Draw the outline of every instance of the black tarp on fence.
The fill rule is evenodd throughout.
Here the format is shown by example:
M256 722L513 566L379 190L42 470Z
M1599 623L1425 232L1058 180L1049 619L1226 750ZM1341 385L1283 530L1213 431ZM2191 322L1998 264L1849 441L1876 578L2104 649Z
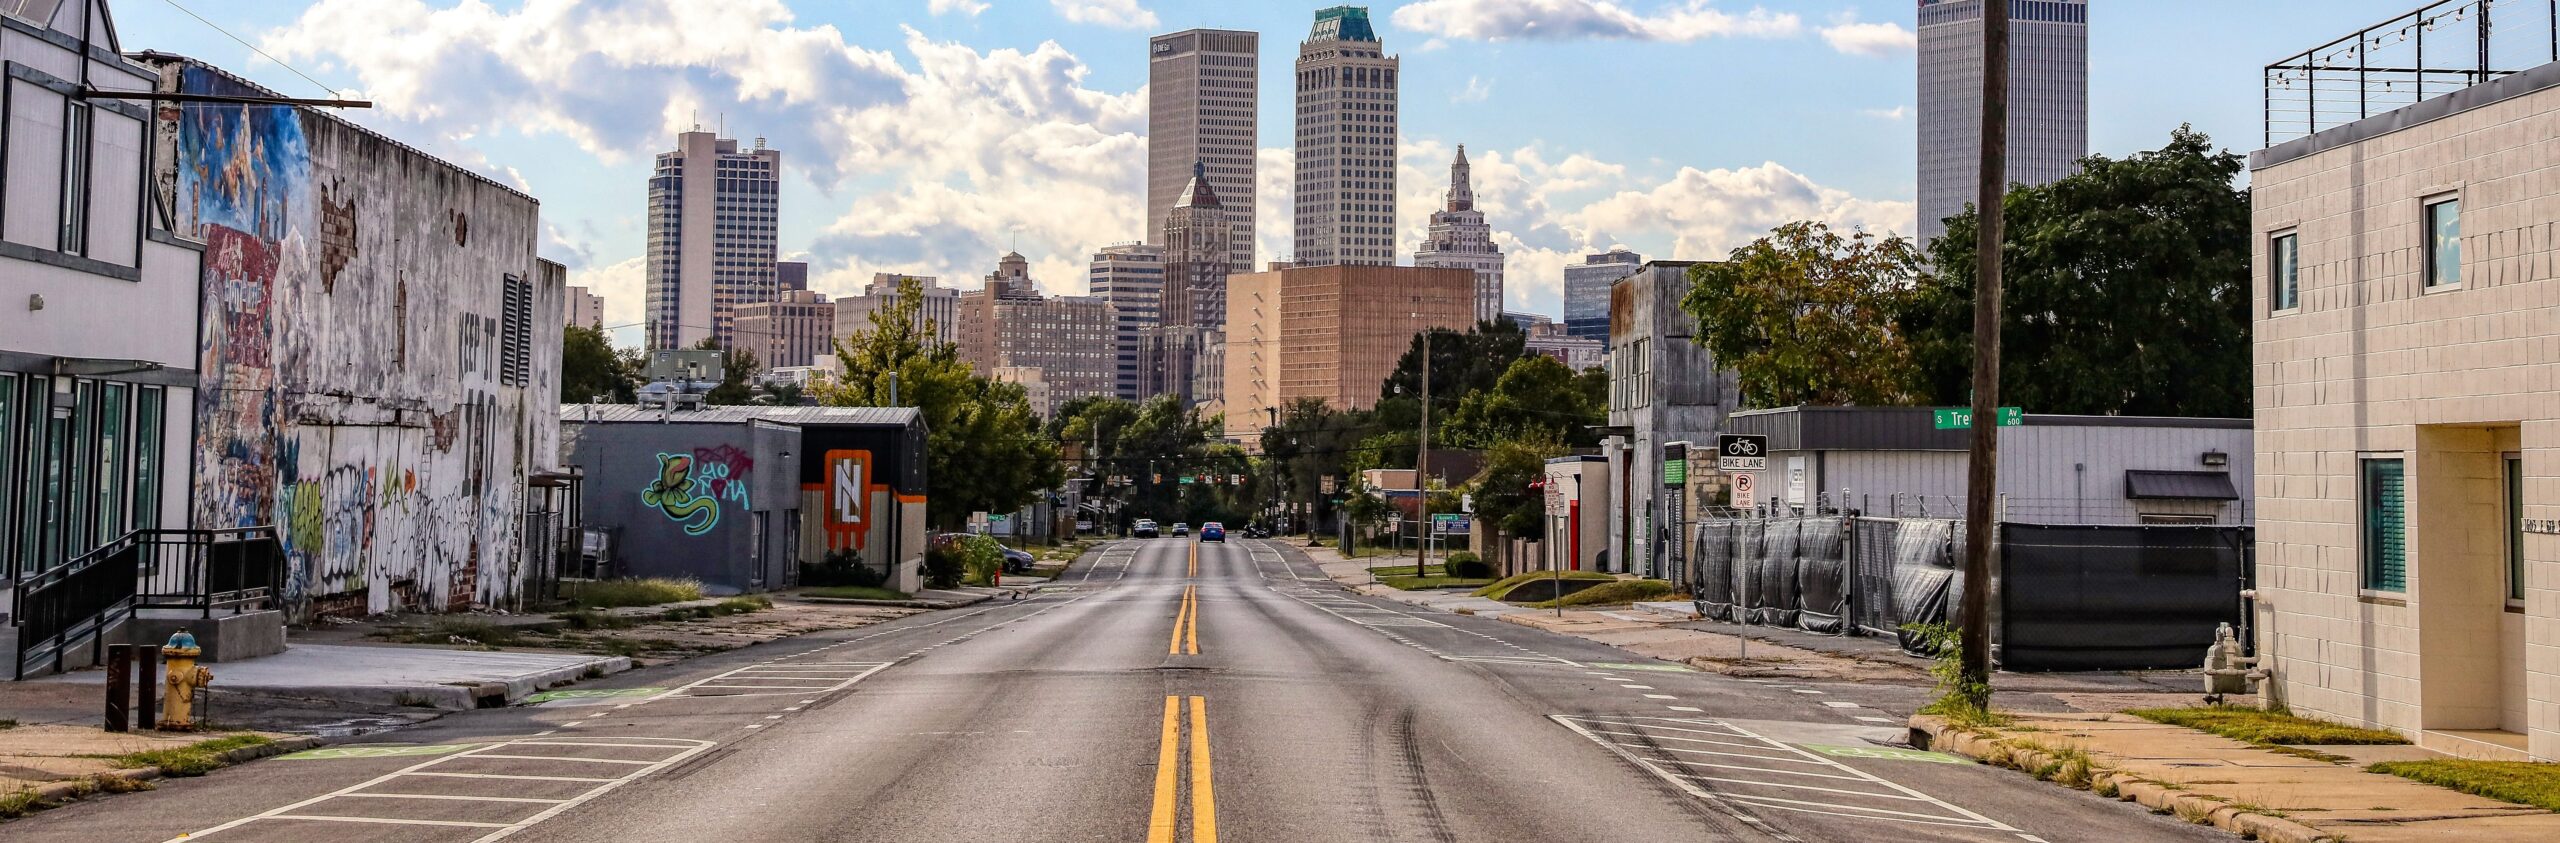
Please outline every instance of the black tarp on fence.
M2249 586L2252 528L2236 526L2067 526L2001 524L2001 663L2008 670L2110 670L2180 668L2199 664L2218 624L2243 625L2244 613L2239 592Z

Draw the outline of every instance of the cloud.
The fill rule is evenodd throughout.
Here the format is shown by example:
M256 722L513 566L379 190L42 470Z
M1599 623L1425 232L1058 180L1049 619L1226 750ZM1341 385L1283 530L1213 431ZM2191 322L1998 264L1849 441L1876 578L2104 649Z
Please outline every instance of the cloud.
M1833 25L1820 30L1821 37L1836 51L1847 54L1878 57L1915 50L1917 45L1916 34L1894 22L1872 23L1859 22L1854 12L1847 12L1835 17Z
M1396 9L1389 19L1398 27L1435 36L1476 40L1551 40L1606 39L1688 42L1717 37L1789 38L1802 32L1801 18L1791 13L1773 13L1757 5L1742 14L1724 12L1708 0L1677 0L1663 4L1650 14L1639 13L1610 0L1422 0Z
M1153 12L1139 5L1138 0L1051 0L1051 4L1060 15L1071 22L1131 29L1153 28L1160 24Z
M958 12L966 16L975 17L990 7L988 3L975 0L929 0L928 9L931 14L938 16L954 12Z
M786 215L842 214L809 245L822 292L852 292L875 271L916 272L956 282L983 276L1016 235L1050 282L1081 290L1084 260L1095 245L1138 237L1144 154L1144 90L1108 92L1086 86L1087 66L1054 41L1026 49L976 49L909 30L891 51L853 47L834 26L799 27L781 0L732 0L716 7L691 0L528 0L504 10L471 0L319 0L298 19L266 35L263 47L289 61L308 62L353 78L378 108L357 118L436 155L477 161L475 144L500 133L568 143L610 164L638 162L671 147L676 133L721 116L735 137L763 137L781 153L787 176L828 193L851 187L861 195L817 210L786 201ZM596 257L609 264L628 254Z
M642 322L645 308L645 257L635 257L608 265L585 268L572 267L567 280L570 285L585 287L604 299L603 324L610 327L632 325Z
M1458 103L1477 102L1485 101L1490 97L1492 90L1492 83L1475 76L1470 76L1464 89L1452 96L1452 102Z
M1906 105L1899 105L1889 109L1863 109L1861 113L1875 118L1893 121L1900 121L1908 118L1910 111L1910 107Z

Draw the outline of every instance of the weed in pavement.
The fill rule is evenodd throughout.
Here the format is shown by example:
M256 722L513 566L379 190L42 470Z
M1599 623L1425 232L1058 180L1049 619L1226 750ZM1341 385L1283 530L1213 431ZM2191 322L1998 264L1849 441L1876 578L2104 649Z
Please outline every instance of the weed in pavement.
M591 608L609 608L653 605L702 599L701 583L691 580L660 578L643 579L616 579L585 582L568 589L567 599L578 605Z
M272 740L261 735L241 734L203 740L181 747L141 751L108 757L109 761L119 768L159 767L164 775L172 777L199 776L225 765L222 754L236 749L269 744Z
M2228 738L2258 745L2321 745L2328 744L2395 745L2408 743L2405 738L2393 732L2349 726L2300 717L2283 710L2265 710L2239 705L2222 705L2206 707L2136 709L2125 713L2155 722L2197 729Z

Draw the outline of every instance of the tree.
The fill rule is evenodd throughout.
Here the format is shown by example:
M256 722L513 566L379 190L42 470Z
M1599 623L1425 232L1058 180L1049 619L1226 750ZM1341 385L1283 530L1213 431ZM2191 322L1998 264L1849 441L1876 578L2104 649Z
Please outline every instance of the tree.
M1432 382L1435 408L1467 392L1491 388L1508 367L1525 353L1526 334L1511 320L1501 319L1482 323L1465 332L1434 330L1417 334L1388 378L1380 386L1381 399L1420 394L1420 357L1425 341L1430 343Z
M696 345L697 350L721 350L722 368L722 381L705 395L704 403L711 405L738 405L751 403L756 392L747 382L762 370L760 362L752 351L741 347L722 349L715 338L706 338Z
M1540 534L1544 517L1545 503L1543 492L1533 486L1545 478L1547 460L1571 453L1559 439L1529 436L1504 439L1488 449L1483 469L1469 484L1477 514L1507 536L1520 537Z
M2251 414L2251 210L2249 190L2234 185L2243 163L2240 155L2215 150L2208 135L2181 126L2163 148L2116 160L2094 155L2082 160L2079 172L2043 186L2013 188L2004 199L2002 403L2039 413L2243 417ZM1971 310L1979 215L1968 208L1930 248L1941 274L1924 283L1902 322L1914 346L1928 395L1940 404L1964 404L1970 386Z
M1273 425L1265 429L1260 440L1265 460L1275 463L1285 499L1303 504L1310 517L1310 528L1333 509L1330 498L1323 494L1323 478L1337 477L1337 493L1347 488L1348 462L1372 426L1371 413L1336 410L1320 399L1302 398L1291 401L1272 416Z
M946 528L956 528L974 511L1003 512L1019 509L1064 480L1055 440L1046 435L1021 386L975 376L950 343L934 342L930 329L917 329L915 315L921 310L922 291L917 281L903 281L896 303L872 314L870 327L840 341L836 351L845 373L841 381L818 388L820 402L832 406L908 406L918 408L928 429L927 486L931 501L928 520Z
M758 403L782 406L798 406L804 403L806 389L801 383L785 381L766 385L761 396L756 399Z
M1908 238L1883 238L1860 230L1844 237L1818 222L1795 222L1732 252L1726 262L1700 264L1690 270L1692 286L1681 306L1698 320L1701 340L1719 364L1736 371L1746 407L1777 407L1801 404L1896 405L1914 401L1916 370L1910 346L1895 326L1920 272L1917 252Z
M561 401L571 403L584 403L599 395L613 403L630 403L636 399L635 372L609 343L601 329L588 326L568 326L564 333L561 368Z
M1600 369L1577 373L1551 358L1540 355L1527 355L1513 361L1491 389L1459 395L1456 409L1446 414L1435 432L1435 442L1444 441L1454 447L1484 448L1515 437L1548 440L1585 447L1598 443L1598 433L1590 428L1606 424L1606 373Z

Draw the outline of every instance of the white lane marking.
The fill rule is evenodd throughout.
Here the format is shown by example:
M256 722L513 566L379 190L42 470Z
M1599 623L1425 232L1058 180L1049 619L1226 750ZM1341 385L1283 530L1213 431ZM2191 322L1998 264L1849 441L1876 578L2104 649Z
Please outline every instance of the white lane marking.
M1795 693L1803 694L1816 695L1825 693L1821 690L1802 688L1788 689Z
M1649 699L1667 700L1672 699L1677 699L1675 695L1659 694L1643 694L1642 696Z
M1866 722L1889 724L1899 722L1894 719L1889 717L1867 716L1862 715L1854 717L1855 719Z
M193 840L261 821L306 820L488 828L493 831L473 841L479 843L500 839L597 797L711 748L714 742L674 738L634 738L617 745L640 749L669 750L672 754L619 776L607 778L557 777L451 772L430 770L459 760L484 757L508 757L503 748L545 746L541 739L500 742L476 749L437 757L334 791L171 839L170 843ZM364 791L381 784L412 775L439 777L459 777L512 780L578 781L597 785L576 796L561 800L528 817L506 824L359 817L319 817L295 813L317 804ZM560 760L542 756L531 756L538 760Z
M644 766L655 762L638 760L577 757L505 754L482 754L474 757L482 758L592 763Z
M386 792L381 793L364 792L342 794L340 798L414 799L429 800L556 804L566 800L522 797L400 793Z
M1702 712L1702 709L1686 706L1666 706L1668 710L1697 713L1695 712Z
M1820 702L1824 706L1837 709L1849 709L1860 708L1859 704L1852 702L1826 700Z
M1653 690L1653 686L1637 684L1622 684L1621 688L1645 690Z
M1973 811L1803 749L1771 739L1729 722L1695 718L1599 718L1551 715L1554 720L1670 784L1698 798L1715 803L1742 819L1742 806L1889 822L1974 828L2029 837L2024 832ZM1692 772L1707 769L1743 771L1771 776L1814 777L1848 783L1834 786L1806 784L1799 778L1768 780ZM1731 789L1736 787L1781 789L1833 795L1799 798ZM1661 745L1661 741L1714 744L1756 752L1736 752ZM1680 753L1798 767L1744 766L1738 763L1697 761ZM1905 805L1909 810L1854 803L1846 799L1879 800ZM1745 739L1756 745L1669 734L1663 732ZM1647 743L1624 742L1616 737L1637 738Z

